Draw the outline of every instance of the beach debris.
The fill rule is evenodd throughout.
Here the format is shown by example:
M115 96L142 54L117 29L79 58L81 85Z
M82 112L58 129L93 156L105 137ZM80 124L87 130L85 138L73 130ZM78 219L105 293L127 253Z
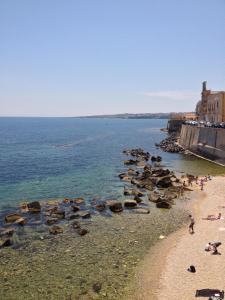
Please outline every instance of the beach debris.
M107 199L106 204L112 212L117 213L118 213L123 211L123 208L122 203L116 200L108 200Z
M159 238L160 239L164 239L166 237L164 235L160 235Z
M41 209L41 206L39 201L35 201L27 204L28 210L29 212L34 213L40 213Z
M22 216L16 213L12 213L14 214L10 214L6 216L5 217L5 222L8 223L12 223L21 218L22 218Z
M55 225L49 228L49 233L54 235L58 234L63 233L63 231L62 227Z
M188 269L186 270L192 273L195 273L196 271L196 270L195 266L191 265L190 265Z

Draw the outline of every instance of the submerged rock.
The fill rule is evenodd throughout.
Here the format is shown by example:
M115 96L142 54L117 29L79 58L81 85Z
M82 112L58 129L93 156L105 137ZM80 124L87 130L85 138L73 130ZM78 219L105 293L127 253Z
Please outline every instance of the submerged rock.
M95 206L96 210L101 212L105 210L106 208L106 207L105 203L100 203Z
M80 210L81 209L77 206L74 205L71 207L74 212L76 212Z
M8 238L7 239L1 240L0 241L0 248L8 247L12 245L12 241Z
M106 203L109 208L111 211L116 213L124 211L123 210L122 203L117 201L118 200L108 200Z
M77 204L81 204L85 203L85 202L84 198L81 197L77 198L76 198L72 201Z
M48 225L51 225L57 223L58 222L58 218L48 218L46 221L47 226Z
M62 227L55 225L50 228L49 229L50 234L54 234L54 235L58 234L63 233L63 231Z
M87 229L83 228L79 228L78 227L77 232L80 236L82 236L86 235L89 231Z
M0 232L0 236L6 236L10 237L14 234L15 230L16 229L12 227L10 228L2 229Z
M15 221L15 225L16 224L23 226L27 223L28 219L27 221L27 218L22 217L18 219Z

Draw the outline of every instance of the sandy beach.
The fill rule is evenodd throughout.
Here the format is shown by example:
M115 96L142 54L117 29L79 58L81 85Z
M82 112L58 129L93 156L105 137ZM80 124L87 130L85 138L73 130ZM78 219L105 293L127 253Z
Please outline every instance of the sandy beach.
M225 246L225 219L210 221L201 219L207 216L221 212L224 219L225 215L225 208L221 208L225 203L225 177L219 176L207 182L204 187L204 191L200 191L200 187L194 184L194 189L188 209L193 213L195 220L195 234L189 234L188 230L188 226L174 233L165 239L159 242L149 253L145 258L137 274L137 291L133 298L141 300L174 299L190 300L195 298L196 290L205 289L214 289L225 290L225 270L224 266ZM218 249L221 255L213 255L209 252L204 251L205 245L213 241L219 241L223 243ZM190 265L194 265L196 269L196 273L191 273L186 270Z

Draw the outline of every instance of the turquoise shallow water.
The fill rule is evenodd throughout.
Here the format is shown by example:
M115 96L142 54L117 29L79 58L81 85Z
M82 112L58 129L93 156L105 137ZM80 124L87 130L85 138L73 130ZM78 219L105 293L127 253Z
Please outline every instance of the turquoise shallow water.
M164 164L178 171L197 173L213 173L222 172L219 167L201 160L188 157L184 159L182 155L165 153L155 148L154 144L165 137L165 133L161 132L159 128L166 127L167 120L135 120L113 119L87 119L65 118L0 118L0 207L7 207L16 205L23 200L46 199L82 196L90 200L94 198L113 198L122 196L121 191L122 184L116 175L123 169L122 159L122 149L132 147L142 147L151 153L163 156Z
M67 197L85 197L87 210L92 208L90 202L93 198L108 199L125 198L122 194L124 183L119 180L118 175L124 168L122 150L126 148L141 147L153 154L162 156L164 165L173 169L177 172L185 172L197 174L219 174L225 170L203 160L187 156L165 153L153 146L167 135L159 130L166 125L166 120L75 119L71 118L0 118L0 208L8 208L13 212L17 211L17 205L23 200L57 199ZM135 289L135 269L149 248L158 241L160 235L167 235L180 227L186 222L188 213L185 207L188 197L184 194L170 210L157 209L154 203L148 201L147 195L143 200L142 206L150 208L150 214L138 214L133 210L125 210L120 214L98 213L93 211L90 220L79 219L80 225L90 232L84 236L79 236L72 227L73 220L64 220L58 224L63 227L63 233L55 236L49 234L49 226L39 220L39 214L34 216L28 215L28 218L36 218L34 223L31 219L25 227L16 226L12 239L13 246L0 249L0 299L12 300L16 299L77 300L105 299L109 300L130 299L125 296ZM8 227L4 222L5 210L0 210L0 226ZM93 288L97 284L101 289L99 293Z

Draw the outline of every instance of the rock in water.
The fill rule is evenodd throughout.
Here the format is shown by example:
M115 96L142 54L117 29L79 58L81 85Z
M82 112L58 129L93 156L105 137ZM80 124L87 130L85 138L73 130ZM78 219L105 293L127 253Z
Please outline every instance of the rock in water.
M15 230L14 228L7 228L0 231L0 236L6 236L10 237L14 234Z
M29 212L36 213L40 213L41 209L41 206L39 202L37 201L33 201L35 202L28 203L27 205Z
M15 225L16 224L23 226L27 223L27 218L24 218L22 217L18 219L15 221Z
M10 239L8 237L7 239L1 240L0 241L0 248L8 247L12 245L12 243Z
M117 201L118 200L108 200L106 203L109 208L111 211L116 213L124 211L123 210L122 203Z
M83 228L79 228L78 227L77 232L80 236L82 236L86 235L89 231L87 229Z
M22 218L22 216L18 214L14 213L15 214L10 214L6 216L5 217L5 222L8 223L12 223L21 218Z
M49 229L50 234L54 234L54 235L58 234L63 233L63 231L62 227L55 225L50 228Z

